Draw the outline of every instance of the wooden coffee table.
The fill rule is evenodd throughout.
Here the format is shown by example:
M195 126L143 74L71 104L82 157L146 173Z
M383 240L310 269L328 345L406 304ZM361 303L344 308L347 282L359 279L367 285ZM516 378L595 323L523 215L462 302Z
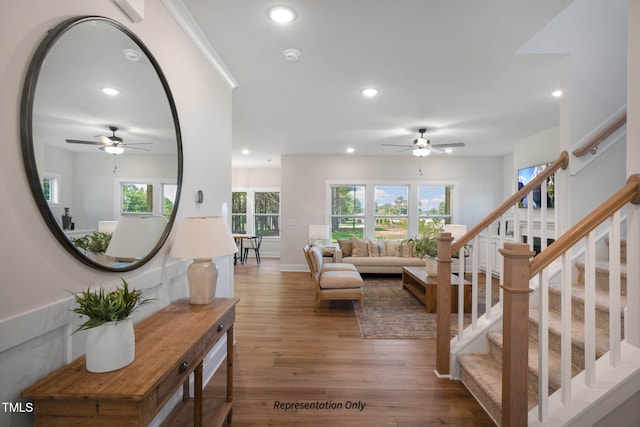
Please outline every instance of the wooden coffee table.
M437 313L437 278L432 276L427 276L425 266L416 267L412 266L407 266L402 268L402 286L409 291L425 304L425 310L429 313ZM458 287L459 277L451 273L450 284L451 282L451 313L458 312ZM472 295L471 282L464 280L464 313L471 313Z

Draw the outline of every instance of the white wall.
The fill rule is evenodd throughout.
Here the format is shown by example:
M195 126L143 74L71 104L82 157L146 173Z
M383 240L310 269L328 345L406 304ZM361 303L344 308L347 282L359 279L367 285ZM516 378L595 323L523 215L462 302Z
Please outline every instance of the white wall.
M83 353L83 334L68 335L75 320L70 312L69 292L100 284L108 285L116 283L119 275L99 272L77 261L64 251L47 228L31 195L23 165L20 147L19 114L20 97L27 68L35 49L48 30L63 20L75 15L99 15L113 18L128 27L146 44L162 68L175 99L182 132L184 155L183 195L178 212L179 217L194 215L220 215L224 203L230 203L231 175L231 91L202 57L159 1L146 1L144 22L132 24L112 1L57 0L31 0L27 2L1 0L0 37L2 47L0 54L0 119L2 154L0 158L0 198L5 201L0 217L2 223L0 256L0 402L17 402L21 391L46 374ZM147 289L148 295L159 299L134 316L137 321L186 293L186 263L168 257L171 235L166 245L150 263L141 268L122 275L136 288ZM233 294L231 257L217 259L220 272L217 296L229 296ZM30 415L0 412L0 426L21 426L33 423ZM205 203L196 207L193 196L195 188L205 192ZM206 366L211 370L217 361L209 359ZM205 145L201 141L216 141Z
M400 157L310 156L283 156L281 163L282 214L281 269L286 270L305 269L305 262L301 249L307 238L308 224L324 223L327 219L326 192L326 181L347 180L351 181L358 180L380 183L399 182L432 182L453 181L459 183L459 217L453 221L471 226L475 224L495 208L502 200L503 187L502 174L503 159L499 157L458 157L436 156L424 158L421 167L420 159L408 155ZM423 176L419 175L419 169L423 170Z

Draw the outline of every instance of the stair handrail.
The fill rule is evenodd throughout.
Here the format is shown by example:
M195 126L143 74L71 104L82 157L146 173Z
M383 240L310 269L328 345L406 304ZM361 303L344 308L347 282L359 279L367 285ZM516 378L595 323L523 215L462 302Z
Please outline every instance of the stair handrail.
M589 153L597 146L619 128L625 124L627 120L627 115L626 110L614 116L608 125L607 125L595 135L579 147L574 150L572 154L577 157L581 157Z
M483 231L558 170L567 168L569 164L569 155L567 151L563 151L548 167L543 170L526 185L507 199L492 212L458 239L454 240L450 232L439 233L438 240L437 313L436 364L436 374L444 378L450 374L450 339L449 332L451 312L450 307L450 286L451 263L454 254L459 253L462 248Z
M500 286L504 289L503 330L509 332L513 328L521 328L503 336L504 351L503 356L502 388L502 425L526 425L528 409L527 404L528 387L526 378L528 369L527 356L528 342L522 335L527 336L525 323L515 321L526 316L529 311L528 293L531 292L529 285L531 279L569 250L598 226L629 203L640 205L640 174L635 174L630 176L624 186L534 258L534 254L525 243L508 243L500 252L504 257L506 273L504 285ZM520 261L524 261L524 267L522 264L514 265ZM525 264L528 257L528 272Z
M488 227L510 209L519 201L541 184L559 169L565 170L569 164L569 154L564 150L558 157L558 158L522 188L507 199L493 211L461 237L454 242L451 248L451 253L455 254L467 244L475 237Z
M530 277L533 277L539 273L603 222L615 212L619 210L628 203L636 204L640 204L640 174L634 174L629 177L625 185L588 215L557 239L545 250L530 260Z

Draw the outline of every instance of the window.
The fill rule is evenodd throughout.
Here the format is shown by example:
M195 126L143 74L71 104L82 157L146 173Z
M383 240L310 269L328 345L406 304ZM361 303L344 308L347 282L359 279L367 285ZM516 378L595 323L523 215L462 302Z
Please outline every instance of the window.
M274 237L279 236L279 224L280 198L279 192L254 192L255 204L254 202L255 210L254 216L255 226L255 234L260 236L269 237Z
M353 235L360 238L364 238L365 200L365 186L361 185L343 186L330 186L331 196L331 207L332 241L337 241L337 239L346 239Z
M176 198L177 192L177 184L163 184L163 214L168 221L172 213Z
M232 192L232 233L237 234L244 234L257 235L265 237L280 237L280 192L277 190L267 190L239 189Z
M452 213L451 209L452 201L452 186L438 185L432 186L419 186L419 233L423 235L428 221L439 220L443 220L447 223L451 223Z
M232 192L232 233L237 234L248 234L247 229L247 192Z
M121 183L122 195L122 214L153 214L153 185L140 183Z
M119 205L114 207L114 216L117 217L125 215L145 215L164 216L168 220L172 213L175 206L177 196L178 188L176 183L169 179L160 179L116 178L115 199L120 201Z
M59 204L60 180L58 176L50 174L42 176L42 188L45 199L50 205L55 205Z
M409 203L409 186L375 186L375 228L374 237L377 239L406 239L408 235Z
M332 241L347 239L352 236L360 238L383 239L405 239L412 236L425 235L427 223L438 222L452 223L456 214L457 192L457 184L453 182L426 183L422 182L377 182L352 184L341 182L327 182L326 203L330 211L326 215L331 222L332 232Z

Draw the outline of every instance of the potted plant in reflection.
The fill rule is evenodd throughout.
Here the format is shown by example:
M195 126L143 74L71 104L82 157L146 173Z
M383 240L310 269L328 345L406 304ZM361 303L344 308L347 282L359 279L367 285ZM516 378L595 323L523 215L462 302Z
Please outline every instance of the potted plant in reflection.
M112 233L108 233L96 231L91 234L76 238L71 238L71 242L78 248L84 251L88 255L93 257L96 261L100 261L100 259L106 257L105 252L108 247L112 237Z
M74 333L83 330L87 330L86 351L86 369L91 372L107 372L119 369L128 365L135 359L135 339L133 325L130 315L138 308L152 300L142 298L142 290L129 290L129 284L124 278L120 278L123 285L117 287L113 291L107 292L102 288L95 290L88 289L77 293L72 294L77 305L72 311L89 317Z
M422 259L426 257L426 265L427 275L432 276L437 276L437 259L436 261L438 246L437 236L444 231L444 220L435 221L430 219L420 223L420 231L421 235L407 240L407 242L412 244L413 248L414 254Z

